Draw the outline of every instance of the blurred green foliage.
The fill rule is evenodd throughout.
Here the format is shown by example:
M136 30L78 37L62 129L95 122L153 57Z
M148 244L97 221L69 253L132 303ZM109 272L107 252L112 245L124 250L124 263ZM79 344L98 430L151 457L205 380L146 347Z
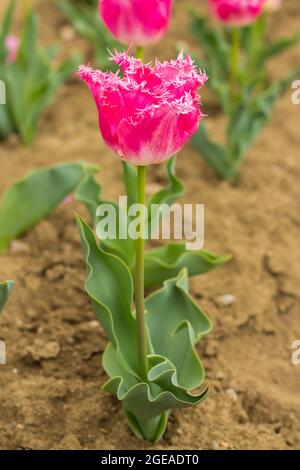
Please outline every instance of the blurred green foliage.
M109 59L109 51L116 49L124 48L119 43L112 38L107 29L103 24L100 18L98 10L98 1L92 0L80 0L75 1L65 0L60 0L56 3L60 9L74 28L81 36L87 40L90 45L96 66L102 69L114 69L114 66Z
M205 160L214 170L221 179L233 180L237 177L240 166L247 152L270 118L275 105L279 97L290 87L292 83L300 74L300 66L298 66L285 77L271 81L268 72L268 62L273 58L294 46L299 40L300 34L287 38L282 38L272 41L268 40L265 14L261 15L254 24L234 31L235 37L239 47L234 82L232 84L232 67L233 53L232 30L212 25L206 18L192 13L192 32L198 41L203 53L202 59L193 55L196 65L206 70L209 77L208 84L217 98L221 108L227 116L226 140L223 146L211 140L205 128L205 124L201 124L198 132L193 139L195 145Z
M19 40L19 45L16 60L8 62L8 52L6 44L6 39L10 34L15 4L13 0L9 6L0 27L0 79L5 86L6 103L0 105L0 140L6 139L11 133L17 133L25 145L31 144L36 136L40 116L47 106L52 102L58 86L75 71L80 61L80 56L75 53L68 59L57 66L53 65L58 53L58 48L54 46L42 48L38 46L38 17L33 11L28 12Z

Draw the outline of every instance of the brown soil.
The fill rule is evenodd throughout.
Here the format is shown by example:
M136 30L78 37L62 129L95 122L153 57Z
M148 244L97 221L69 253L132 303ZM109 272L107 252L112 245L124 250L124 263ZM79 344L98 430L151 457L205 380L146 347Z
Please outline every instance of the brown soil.
M248 156L238 185L234 187L218 181L191 146L184 150L178 160L178 171L188 188L185 200L206 203L206 247L220 253L232 253L235 260L223 268L191 281L192 293L214 322L214 330L199 348L212 388L208 401L197 408L176 412L172 415L165 437L155 449L300 449L300 368L291 364L291 343L300 337L300 311L299 302L300 266L299 235L300 223L299 206L300 194L299 127L300 107L291 104L290 94L286 94L278 104L272 120ZM8 364L0 369L0 449L137 449L154 447L136 440L126 425L119 405L114 398L99 390L106 378L101 366L101 356L106 340L97 322L83 287L85 272L80 245L73 218L73 210L82 211L80 207L73 205L59 208L54 214L13 245L9 254L0 257L0 279L13 278L18 283L1 319L1 335L7 342ZM116 197L121 191L119 162L103 144L98 132L96 113L91 99L84 85L74 80L60 88L55 105L44 115L38 139L31 148L23 148L14 137L0 147L1 159L0 192L31 168L62 161L83 159L101 164L100 179L105 184L106 196ZM172 27L163 51L161 46L148 52L149 58L156 53L161 57L172 54L174 41L189 41L186 5L198 1L177 0ZM65 22L51 0L36 1L42 22L41 40L48 42L62 35ZM299 0L286 0L284 9L272 19L273 32L290 33L298 29L300 19ZM299 47L274 63L274 75L286 71L298 61L300 51ZM221 133L223 118L210 111L206 122L216 137ZM236 301L227 307L221 305L217 298L225 294L232 294ZM153 184L160 180L161 168L154 168L151 177ZM65 54L74 44L64 41L63 45ZM84 43L76 38L76 42L84 51Z

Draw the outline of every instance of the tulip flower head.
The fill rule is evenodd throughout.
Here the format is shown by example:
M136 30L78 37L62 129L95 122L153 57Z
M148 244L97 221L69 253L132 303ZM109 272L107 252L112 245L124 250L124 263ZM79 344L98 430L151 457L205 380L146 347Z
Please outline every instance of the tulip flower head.
M162 63L156 61L155 66L145 65L139 60L125 53L117 54L111 59L120 66L123 75L102 72L86 66L81 66L78 73L79 77L86 82L92 93L98 109L100 130L107 145L113 149L120 157L135 165L145 165L159 163L176 154L196 131L202 116L199 104L198 88L206 82L207 78L206 74L196 69L190 57L180 54L176 60L166 61Z
M245 26L252 23L261 13L263 11L265 0L209 0L209 4L210 10L213 16L219 21L229 26L236 26L240 27Z
M9 35L11 36L7 36L5 40L5 45L7 49L8 53L7 57L7 61L8 63L12 63L15 62L17 55L19 47L19 41L18 37Z
M119 42L129 45L133 43L138 46L143 46L158 42L165 33L168 27L170 18L172 0L100 0L99 5L100 15L104 23L111 33Z

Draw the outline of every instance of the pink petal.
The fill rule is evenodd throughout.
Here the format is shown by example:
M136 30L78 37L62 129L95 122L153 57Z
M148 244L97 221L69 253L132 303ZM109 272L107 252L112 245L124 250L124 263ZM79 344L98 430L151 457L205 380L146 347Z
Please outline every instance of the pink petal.
M157 42L163 36L167 29L169 24L171 9L171 0L100 0L99 5L100 15L104 23L114 37L121 42L129 45L133 43L142 46Z
M210 9L213 16L219 21L231 26L244 26L253 22L261 13L263 9L266 0L209 0Z
M8 53L7 60L8 63L12 63L16 60L19 47L19 38L15 36L7 36L5 39L5 45L7 49Z

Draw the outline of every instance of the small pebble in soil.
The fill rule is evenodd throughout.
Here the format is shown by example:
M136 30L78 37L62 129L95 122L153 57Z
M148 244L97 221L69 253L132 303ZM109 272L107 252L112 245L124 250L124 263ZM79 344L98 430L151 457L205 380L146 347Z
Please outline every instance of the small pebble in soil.
M232 294L223 294L225 295L217 296L215 300L218 306L220 307L227 306L225 307L230 306L236 301L236 297Z
M221 447L225 449L229 448L229 444L227 442L223 441L221 441L220 444Z
M204 351L205 356L210 357L217 357L218 355L218 343L214 341L208 341L207 346L206 344L205 353Z
M265 269L275 276L282 274L285 270L285 266L281 259L274 253L275 254L268 254L264 257L263 262Z
M25 283L26 287L30 290L36 291L40 288L41 284L41 279L37 276L31 274L27 274L26 278L25 279Z
M263 325L262 331L265 335L269 336L277 334L276 333L276 329L273 324L273 323L270 322Z
M283 426L281 422L277 422L279 423L275 423L273 428L275 432L275 433L279 434L281 432L282 426Z
M45 341L39 338L37 338L32 345L27 348L26 356L30 356L34 361L38 362L43 359L54 359L59 355L60 351L60 346L58 342L54 341Z
M294 297L287 294L287 295L280 294L283 295L278 299L277 304L278 304L279 312L283 315L287 315L292 308L296 305L296 301Z
M38 316L38 312L35 310L31 308L27 308L25 311L26 315L27 316L32 320L36 319Z
M110 432L105 428L101 427L100 429L99 427L99 431L104 434L108 434Z
M215 379L222 380L226 377L225 376L224 372L220 371L218 371L215 376L217 378Z
M232 388L228 388L226 391L227 396L234 402L237 402L238 398L236 391Z
M75 37L75 32L73 28L69 26L63 26L60 31L60 35L62 40L68 42L73 41Z
M12 371L13 374L18 374L18 369L17 368L13 368Z
M219 444L216 440L212 440L214 441L211 441L210 445L210 449L213 450L219 450L220 448Z
M10 246L10 252L12 255L25 254L29 253L30 252L30 248L29 244L20 240L13 240Z
M287 413L283 415L283 418L284 426L290 428L288 429L293 428L297 425L298 421L294 413Z
M82 449L82 447L79 441L75 435L73 434L67 434L60 442L57 447L58 450L77 450Z
M49 279L51 281L58 281L63 279L66 274L66 266L62 264L58 264L56 265L51 267L47 269L45 273L48 280Z

